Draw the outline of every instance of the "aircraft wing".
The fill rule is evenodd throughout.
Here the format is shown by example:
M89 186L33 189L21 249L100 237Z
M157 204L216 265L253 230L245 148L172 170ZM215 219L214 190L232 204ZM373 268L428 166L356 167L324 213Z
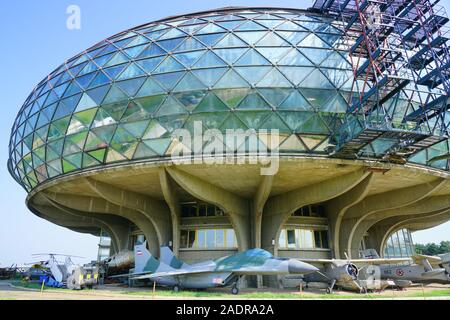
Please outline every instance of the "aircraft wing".
M422 264L424 260L429 260L427 261L431 264L439 264L442 262L442 258L438 256L431 256L419 254L417 254L411 257L416 264Z
M178 276L183 275L200 274L205 273L214 272L215 270L211 268L206 268L202 269L198 268L200 269L179 269L172 271L161 272L143 275L135 277L132 277L132 279L136 280L149 279L153 279L163 277Z
M330 265L328 264L336 265L340 265L348 263L359 265L374 265L391 264L395 264L409 262L412 260L409 258L389 258L385 259L381 258L376 258L374 259L349 259L351 260L343 259L298 259L304 262L313 264Z

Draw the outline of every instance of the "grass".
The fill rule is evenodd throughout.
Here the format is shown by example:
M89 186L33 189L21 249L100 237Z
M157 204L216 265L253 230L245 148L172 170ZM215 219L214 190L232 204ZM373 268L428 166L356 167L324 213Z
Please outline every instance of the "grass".
M292 293L264 292L242 293L237 296L225 293L198 291L189 291L175 292L167 290L157 290L154 296L162 297L185 298L210 298L215 299L219 298L232 299L238 298L251 299L388 299L404 297L405 298L438 297L450 297L450 289L443 289L441 290L426 291L425 293L419 292L415 292L405 295L401 295L393 293L389 295L369 294L362 295L354 293L342 294L318 294L304 293L300 294ZM153 296L152 291L126 291L121 294L145 296Z
M174 292L170 290L158 288L155 293L155 297L180 298L189 298L234 299L298 299L370 299L417 298L450 297L450 289L444 289L428 290L424 292L420 291L401 293L394 292L382 295L373 293L363 295L355 293L337 294L314 294L308 293L276 292L243 292L236 296L228 293L209 291L188 291ZM130 291L120 291L120 294L151 297L153 293L150 287L148 290ZM17 281L12 283L13 285L31 289L40 290L42 286L38 283L29 283ZM44 291L68 292L68 289L54 288L49 288L45 287ZM84 289L83 292L95 292L95 289Z

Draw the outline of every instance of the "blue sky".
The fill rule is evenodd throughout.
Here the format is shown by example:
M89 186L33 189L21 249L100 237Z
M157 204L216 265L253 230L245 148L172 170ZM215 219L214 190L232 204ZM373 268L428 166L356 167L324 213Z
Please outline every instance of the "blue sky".
M26 192L11 178L6 168L8 144L11 126L21 105L37 83L64 61L99 41L116 33L134 26L173 15L228 6L270 6L306 8L312 4L312 0L251 0L244 1L168 0L164 1L134 0L123 1L91 0L57 0L20 0L16 1L0 1L0 38L2 42L0 54L0 96L2 101L0 123L0 202L3 206L0 211L0 265L5 266L14 262L21 263L32 261L31 254L39 252L51 252L73 254L92 259L96 258L98 238L92 236L79 234L40 219L29 212L25 205ZM432 230L417 232L413 237L419 242L450 240L450 222ZM66 25L67 15L66 10L69 5L78 5L81 10L81 30L67 30ZM443 5L450 11L450 0L443 0Z

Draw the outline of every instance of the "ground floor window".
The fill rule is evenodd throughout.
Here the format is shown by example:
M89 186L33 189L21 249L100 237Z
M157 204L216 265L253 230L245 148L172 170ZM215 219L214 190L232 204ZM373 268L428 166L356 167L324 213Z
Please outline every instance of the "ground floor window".
M284 249L304 249L325 248L329 248L328 239L328 235L327 231L323 230L319 230L300 228L287 228L282 230L279 239L279 248Z
M235 233L233 229L187 229L185 230L181 230L180 235L180 247L183 248L206 249L210 249L229 248L233 249L237 248L237 241Z

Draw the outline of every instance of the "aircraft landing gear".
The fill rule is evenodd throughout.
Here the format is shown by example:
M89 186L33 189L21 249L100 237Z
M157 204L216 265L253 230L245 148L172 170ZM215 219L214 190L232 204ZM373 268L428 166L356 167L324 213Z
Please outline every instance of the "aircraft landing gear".
M362 287L360 290L360 294L367 294L368 293L368 289L366 287Z
M175 285L176 286L173 286L172 290L174 290L172 291L176 293L180 292L181 289L179 285Z
M333 279L331 283L330 287L326 288L326 292L327 294L331 294L333 291L333 289L336 283L336 280Z
M231 289L231 294L236 295L239 293L239 290L237 286L235 285L233 285Z

